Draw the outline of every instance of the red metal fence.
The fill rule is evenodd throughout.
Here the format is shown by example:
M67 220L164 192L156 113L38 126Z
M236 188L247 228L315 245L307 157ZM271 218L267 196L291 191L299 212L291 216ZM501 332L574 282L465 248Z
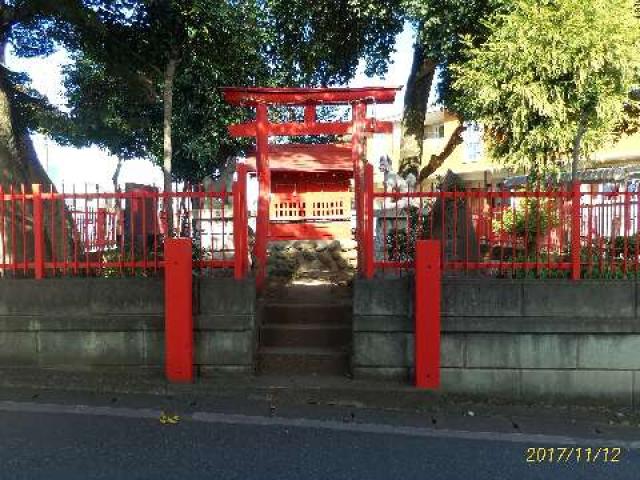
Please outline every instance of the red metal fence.
M604 191L596 185L558 185L523 191L464 190L400 192L374 190L373 166L368 165L360 175L361 195L357 198L359 258L360 271L367 278L378 272L404 273L414 268L416 242L421 239L440 240L442 272L474 272L480 275L509 278L636 278L640 272L640 193L624 189ZM167 193L148 188L121 193L42 190L37 184L28 188L0 190L0 275L42 278L67 275L151 275L164 269L163 245L166 238L175 236L191 238L193 245L193 268L205 274L228 269L241 279L249 269L248 215L246 205L246 167L241 165L231 191L211 192L198 187Z
M193 243L193 268L205 273L224 268L232 269L237 278L242 278L249 268L246 196L246 166L240 165L231 191L214 192L195 187L169 193L147 188L125 192L75 191L43 191L39 185L4 191L0 188L0 275L22 276L39 278L70 275L82 275L95 276L153 274L164 269L164 241L170 237L189 237Z
M416 241L422 239L440 239L443 272L475 272L483 275L513 278L636 278L640 269L640 194L632 191L603 191L596 185L558 185L524 191L509 191L467 190L399 192L374 190L373 169L369 164L365 192L365 231L363 275L370 277L379 271L401 273L414 268Z

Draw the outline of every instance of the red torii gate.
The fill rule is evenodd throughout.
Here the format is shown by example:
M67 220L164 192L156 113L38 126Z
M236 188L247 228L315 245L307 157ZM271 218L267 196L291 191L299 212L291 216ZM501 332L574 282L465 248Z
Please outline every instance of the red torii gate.
M263 285L266 273L271 185L268 151L268 136L337 135L352 134L352 155L354 174L356 214L356 240L362 239L364 205L362 203L363 147L364 133L391 133L393 129L392 122L382 122L366 116L366 108L368 104L392 104L400 87L338 88L257 88L227 87L221 89L224 98L229 104L256 108L256 121L231 125L228 130L233 137L256 137L256 163L259 185L258 208L256 226L255 256L257 265L256 272L256 281L258 289ZM304 122L270 123L268 119L268 105L304 106ZM352 107L352 117L350 122L317 122L316 109L318 105L339 105L349 103ZM359 253L359 266L362 258Z

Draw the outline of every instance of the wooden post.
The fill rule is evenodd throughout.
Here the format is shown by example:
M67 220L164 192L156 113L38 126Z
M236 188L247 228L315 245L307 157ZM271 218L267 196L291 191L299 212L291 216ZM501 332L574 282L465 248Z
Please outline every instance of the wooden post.
M165 371L167 379L171 382L184 383L193 383L193 330L192 307L192 247L191 240L187 238L167 238L165 242Z
M270 196L271 190L271 178L268 155L268 110L267 105L263 103L259 103L256 107L257 113L256 119L257 139L257 145L256 160L259 185L258 212L257 210L255 252L256 264L256 288L259 290L263 287L266 276L267 249L268 245L269 229Z
M38 184L32 184L33 218L33 222L32 226L33 230L34 246L34 262L35 278L39 280L44 278L44 233L43 210L41 191L41 186Z
M440 387L440 342L441 276L440 241L436 240L418 240L416 244L415 273L415 377L416 387L421 388L435 389Z

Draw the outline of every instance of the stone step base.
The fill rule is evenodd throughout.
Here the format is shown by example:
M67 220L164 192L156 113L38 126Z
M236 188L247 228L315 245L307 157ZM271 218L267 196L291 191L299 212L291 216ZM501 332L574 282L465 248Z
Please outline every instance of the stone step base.
M352 300L352 288L345 286L340 286L329 283L321 283L309 285L302 284L276 285L270 286L265 292L262 298L265 304L273 303L294 304L319 304L324 305L351 304Z
M350 325L352 316L352 306L348 304L338 305L306 304L294 304L279 303L275 304L267 304L263 306L262 325L283 324L341 324Z
M346 350L311 348L290 348L262 347L258 353L258 372L262 374L299 374L322 375L346 375L349 370L349 356Z
M352 330L350 325L332 324L273 324L262 326L260 336L260 342L263 347L302 347L325 348L334 348L339 347L346 348L350 345L352 336Z

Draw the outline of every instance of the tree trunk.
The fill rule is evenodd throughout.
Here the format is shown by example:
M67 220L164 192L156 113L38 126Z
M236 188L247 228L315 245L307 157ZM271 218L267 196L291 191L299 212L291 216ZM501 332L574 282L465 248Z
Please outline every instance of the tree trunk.
M578 173L580 165L581 149L582 140L586 132L586 113L583 111L580 118L576 135L574 139L572 153L571 176L572 182L576 182L578 179Z
M114 193L118 193L120 191L119 186L119 179L123 162L124 162L122 158L118 157L117 164L116 168L112 177L113 191ZM119 218L121 212L120 203L119 201L114 201L114 209Z
M173 101L173 89L178 59L176 54L172 53L167 64L164 75L163 104L163 163L164 185L164 193L172 193L172 155L173 151L172 144L172 123ZM164 208L167 218L167 232L170 236L173 231L173 211L172 200L169 198L166 202Z
M424 126L430 92L434 78L437 63L434 59L427 56L419 34L414 47L414 53L411 71L408 81L404 101L404 109L402 125L402 134L399 173L405 173L412 172L417 175L422 160L424 137Z
M121 170L123 164L123 160L122 158L118 158L116 168L112 177L112 181L115 193L119 190L119 178Z
M44 192L55 191L50 178L38 159L28 132L21 132L16 129L16 113L11 101L10 85L7 79L3 60L6 41L0 42L0 59L2 63L0 67L0 188L7 192L13 188L15 192L20 192L24 186L25 192L30 193L32 184L40 184ZM19 201L11 202L5 201L0 204L0 212L4 215L0 220L2 229L0 236L0 263L10 264L14 263L18 265L33 258L33 213L31 201L24 202ZM46 214L43 223L45 247L45 256L50 260L52 256L52 238L55 234L56 260L61 261L63 247L70 251L72 229L66 208L61 209L57 203L52 216L50 202L45 202ZM0 275L5 273L0 267Z

